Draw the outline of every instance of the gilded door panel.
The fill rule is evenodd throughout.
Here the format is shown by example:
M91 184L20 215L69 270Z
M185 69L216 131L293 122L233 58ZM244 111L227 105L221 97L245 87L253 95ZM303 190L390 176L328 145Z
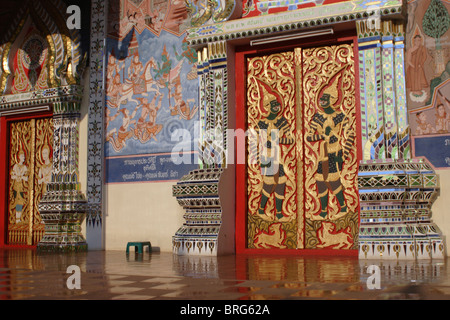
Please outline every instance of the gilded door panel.
M11 123L10 130L10 171L8 223L8 244L27 244L30 224L30 213L32 206L30 206L30 199L32 190L29 183L33 181L31 176L32 170L32 164L31 160L32 154L33 135L32 122L29 121Z
M45 193L47 184L51 182L52 175L53 137L53 120L50 118L36 119L36 143L35 152L36 156L35 163L34 191L32 231L32 245L37 244L44 235L44 222L42 221L38 211L38 205L44 193Z
M355 82L353 49L352 44L314 48L298 48L292 51L247 59L247 124L248 128L247 191L248 220L247 229L248 248L311 249L354 249L357 244L358 224L357 163L355 105Z
M27 245L32 245L37 244L42 237L44 230L44 226L37 209L37 205L46 189L46 184L51 180L52 158L52 140L53 134L52 119L33 119L27 121L11 122L10 127L9 188L8 205L8 244Z
M356 182L357 176L357 149L355 145L356 137L355 79L353 49L352 45L333 46L307 49L302 50L302 62L303 112L305 139L304 144L304 159L305 179L304 183L305 197L305 248L312 248L355 249L357 245L358 229L358 195Z
M293 51L248 59L247 64L248 69L247 86L247 105L249 141L248 146L248 248L285 248L296 249L298 244L298 225L299 209L298 184L301 179L297 156L297 118L295 87L295 59Z

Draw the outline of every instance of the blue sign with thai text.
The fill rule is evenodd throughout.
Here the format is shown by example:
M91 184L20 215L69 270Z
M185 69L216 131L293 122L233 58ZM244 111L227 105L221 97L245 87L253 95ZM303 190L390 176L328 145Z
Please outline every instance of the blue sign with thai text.
M165 153L163 154L153 154L136 156L118 157L106 158L106 183L119 183L142 182L173 181L177 181L179 180L190 171L197 169L199 164L195 163L196 153L189 154L185 159L189 159L192 161L184 161L188 163L175 164L170 153Z
M427 158L430 163L436 168L450 168L450 135L442 135L444 136L439 136L425 137L427 136L414 137L414 153L415 157L423 157Z

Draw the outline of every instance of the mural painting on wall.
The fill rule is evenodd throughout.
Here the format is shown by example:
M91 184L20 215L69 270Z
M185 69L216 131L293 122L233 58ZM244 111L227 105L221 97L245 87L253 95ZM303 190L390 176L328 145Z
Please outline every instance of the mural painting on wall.
M357 162L355 143L355 101L353 48L347 45L340 46L304 49L248 59L247 96L249 140L248 153L248 248L310 249L354 249L357 244L358 226L358 198L356 186Z
M108 182L124 182L178 180L190 170L196 167L194 157L194 127L198 116L197 79L196 67L197 53L189 48L185 39L185 31L189 23L184 1L178 0L167 1L159 0L117 0L110 2L107 47L106 96L106 153ZM175 146L180 147L180 143L184 145L183 150L192 150L192 164L176 165L171 161L171 153ZM178 129L189 133L190 137L185 135L182 142L179 137L172 139L172 134Z
M426 157L435 168L450 168L450 41L450 2L443 0L416 0L408 2L408 20L406 38L406 76L408 108L415 157Z

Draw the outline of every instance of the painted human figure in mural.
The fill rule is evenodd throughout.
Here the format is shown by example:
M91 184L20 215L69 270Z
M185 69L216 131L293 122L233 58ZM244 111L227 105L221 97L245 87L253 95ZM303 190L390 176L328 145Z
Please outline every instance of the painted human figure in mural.
M130 116L129 109L124 108L119 110L123 115L122 124L117 133L117 136L110 137L110 141L115 151L118 152L126 146L126 141L134 136L134 132L130 125L135 123L137 120L132 120L135 116L138 109L138 105Z
M16 223L20 223L22 218L23 207L26 202L25 196L26 190L25 182L29 181L28 180L28 168L25 164L25 152L22 150L20 150L17 155L16 163L13 167L11 173L11 179L13 182L13 193L14 199L13 206L15 209Z
M144 143L153 138L156 142L157 140L156 136L161 130L163 125L155 123L157 114L157 112L161 107L162 100L163 94L158 92L154 96L150 104L147 98L136 98L141 101L141 106L142 110L141 115L138 120L135 127L134 132L135 137L143 143ZM159 96L159 102L156 106L156 101Z
M106 75L106 94L111 97L117 96L120 92L121 86L121 82L120 73L124 65L119 60L114 57L113 51L108 58L108 63Z
M167 1L160 1L159 3L153 2L153 10L149 9L146 16L146 21L149 27L153 29L155 32L159 33L163 27L166 13L167 7L168 6Z
M169 87L170 82L171 80L170 73L172 69L172 61L170 60L170 56L166 49L166 47L164 44L163 51L161 58L162 63L161 65L158 61L156 64L158 65L152 70L156 73L154 78L159 80L161 86L165 87Z
M173 91L170 95L171 98L174 98L173 105L169 106L171 110L171 116L179 115L180 119L191 120L198 110L198 106L194 105L191 110L189 103L195 103L195 99L190 99L184 100L182 95L182 91L183 91L180 79L180 75L178 75L172 83L173 87Z
M144 69L142 64L139 59L139 55L137 51L133 54L128 71L128 79L126 79L126 82L131 82L131 84L133 88L133 93L136 94L140 94L144 92L145 88L145 80L142 76L143 70Z
M106 75L106 88L107 104L112 107L115 108L119 107L121 95L122 91L121 72L124 67L124 63L114 57L113 51L108 58L108 63Z
M259 135L259 150L258 154L263 180L259 210L259 214L264 215L267 203L271 195L274 194L275 200L276 217L280 219L284 217L282 210L282 206L284 198L287 179L283 163L280 145L294 144L294 136L287 120L282 113L282 106L275 95L268 92L263 86L263 97L262 102L264 111L269 112L268 116L260 120L256 129Z
M323 219L328 215L329 193L335 195L340 206L340 212L347 212L347 208L344 196L344 187L341 180L341 173L344 161L348 156L354 142L354 136L350 134L344 147L342 147L341 141L344 131L348 125L348 119L337 102L338 98L338 91L337 89L338 79L336 79L333 84L323 91L318 101L320 106L321 111L316 112L312 119L310 129L306 136L307 141L313 142L318 141L322 142L319 147L318 166L315 178L321 205L321 211L320 215Z
M192 65L191 71L187 74L187 79L189 80L196 79L197 75L197 64L198 60L197 51L192 48L189 47L187 42L186 37L185 37L182 42L182 50L181 54L178 54L178 53L175 46L173 46L173 47L175 54L176 59L179 61L185 58L187 59L188 63Z
M424 135L434 133L434 130L430 123L427 120L426 113L424 112L419 112L417 113L416 114L416 120L417 124L416 131L416 135Z
M412 40L412 47L407 50L406 60L407 64L407 71L406 73L407 77L406 81L407 87L413 95L419 96L423 94L423 89L429 86L425 76L424 65L427 58L427 52L425 47L423 43L422 35L416 34Z
M445 105L441 103L437 105L436 110L436 118L435 122L436 126L436 132L439 133L447 133L449 128L450 120L450 118L445 109Z
M117 111L112 117L111 113L111 109L109 107L105 107L105 114L106 112L105 119L105 128L106 132L105 139L107 141L114 141L111 139L114 139L114 133L118 132L117 131L117 128L113 128L109 130L110 124L113 121L118 117L121 112L119 111Z

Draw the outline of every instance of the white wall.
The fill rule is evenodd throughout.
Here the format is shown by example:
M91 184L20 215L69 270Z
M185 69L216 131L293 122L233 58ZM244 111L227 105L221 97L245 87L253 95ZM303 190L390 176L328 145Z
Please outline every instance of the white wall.
M154 249L163 252L172 252L172 237L185 220L183 218L184 211L172 195L172 186L177 182L158 182L150 183L109 184L105 186L106 203L104 220L105 228L105 250L125 250L128 241L150 241Z
M439 176L440 186L440 195L436 200L432 207L432 219L434 223L438 226L445 238L444 238L446 245L446 254L448 257L450 250L450 170L435 170Z

